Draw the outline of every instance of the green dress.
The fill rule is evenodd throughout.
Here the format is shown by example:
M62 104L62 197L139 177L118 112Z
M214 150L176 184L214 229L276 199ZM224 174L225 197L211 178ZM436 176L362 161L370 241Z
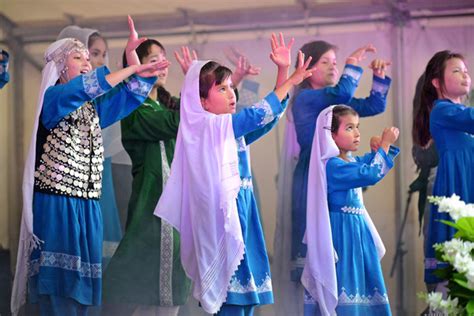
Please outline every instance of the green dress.
M143 305L172 306L185 304L190 292L190 281L186 276L180 261L180 242L178 232L153 214L155 208L169 174L179 122L179 111L173 111L166 108L157 101L147 98L143 104L121 122L123 145L132 160L132 169L133 181L125 234L117 250L111 260L104 274L103 288L104 302L109 303L127 303Z

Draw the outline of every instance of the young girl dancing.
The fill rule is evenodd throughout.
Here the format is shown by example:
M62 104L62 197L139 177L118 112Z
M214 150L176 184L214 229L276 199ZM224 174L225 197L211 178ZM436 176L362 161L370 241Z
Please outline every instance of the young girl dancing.
M305 297L305 315L390 315L390 307L381 269L380 260L385 251L383 244L364 206L361 187L373 185L382 179L393 166L393 159L398 153L398 148L391 146L398 138L398 129L394 127L384 129L381 138L371 140L373 151L361 157L352 157L351 152L357 150L360 143L359 116L350 106L339 105L326 108L318 117L312 147L308 184L307 228L305 236L308 252L301 280L306 290Z
M465 203L474 203L474 108L465 106L463 102L470 90L471 80L462 55L447 50L436 53L429 62L425 70L425 77L421 97L421 104L415 119L413 134L416 143L423 147L429 146L433 139L438 152L439 160L433 191L434 196L450 196L456 193ZM439 213L437 205L432 205L429 220L427 240L425 244L425 283L430 284L436 284L441 281L432 273L438 268L447 266L435 258L435 252L433 245L451 239L455 231L453 228L440 222L442 220L451 220L448 213Z
M188 71L181 93L181 117L171 174L154 213L177 228L181 234L181 259L186 273L193 280L193 294L207 312L222 315L252 315L254 306L273 303L273 298L270 271L263 233L253 192L248 146L266 133L276 124L286 105L285 98L289 90L312 73L306 69L310 62L303 63L303 56L300 51L297 70L288 79L277 76L276 89L252 107L243 109L236 115L236 100L231 80L231 70L214 62L202 61L194 62ZM289 46L285 46L282 35L279 42L273 36L271 58L279 67L278 73L286 77L289 64Z
M158 71L170 64L166 61L141 65L130 62L131 66L113 73L103 66L92 71L87 49L78 39L66 38L55 42L48 47L45 55L46 65L43 72L32 138L25 167L23 183L23 212L16 272L12 296L12 311L15 315L25 300L27 278L29 278L29 292L31 300L40 304L41 315L86 315L89 305L99 305L101 301L102 249L103 228L99 200L101 193L101 178L103 167L103 151L101 129L126 116L144 101L152 87ZM128 42L127 47L132 56L136 47L134 43Z

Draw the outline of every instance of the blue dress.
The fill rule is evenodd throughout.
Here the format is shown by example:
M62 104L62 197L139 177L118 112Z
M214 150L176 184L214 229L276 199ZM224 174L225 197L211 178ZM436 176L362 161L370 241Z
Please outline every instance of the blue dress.
M0 54L1 53L3 58L0 62L0 89L4 87L3 86L9 82L10 77L8 71L9 55L6 51L0 50Z
M251 107L242 109L239 113L232 115L232 124L237 144L239 163L239 169L241 181L241 187L237 199L237 206L245 247L244 259L240 263L238 269L232 278L229 286L225 305L260 305L273 303L273 297L270 268L258 209L253 190L250 159L248 146L271 130L277 123L280 115L286 107L286 101L280 102L274 93L270 93L264 100Z
M371 116L384 112L386 105L386 98L392 80L386 76L384 80L374 75L372 88L369 97L363 99L352 98L362 74L362 68L346 64L342 75L337 85L333 87L328 87L321 89L304 89L295 97L292 110L298 142L301 149L299 159L294 172L292 194L292 241L291 258L294 265L290 275L293 281L299 282L304 265L304 259L306 255L306 245L302 243L303 238L306 227L306 208L309 165L312 143L316 125L316 120L320 112L331 105L346 104L355 109L361 117Z
M30 259L29 282L29 294L32 302L38 302L45 296L69 298L83 305L99 305L101 301L102 255L102 242L103 232L102 217L98 199L89 199L57 194L50 194L37 191L36 186L33 199L34 232L43 242L40 248L33 251ZM109 73L107 67L100 67L87 74L78 76L67 83L50 87L46 92L39 124L45 129L50 131L62 122L63 118L80 109L89 100L97 112L100 127L104 128L128 115L144 101L157 78L143 78L133 75L125 81L112 88L104 77ZM37 151L41 150L43 143L37 143Z
M430 131L439 154L439 162L433 190L433 196L450 196L456 193L465 203L474 203L474 108L454 103L448 100L436 100L430 118ZM439 220L452 220L448 213L439 213L436 206L432 204L425 253L425 283L437 283L442 281L433 274L434 269L445 267L446 263L436 261L433 245L451 239L454 233L454 228L439 222Z
M338 257L336 264L338 295L337 315L391 315L387 292L384 282L380 261L375 244L368 226L364 218L365 207L363 201L361 188L375 184L383 178L393 166L393 160L400 150L391 146L388 155L381 148L376 152L369 153L361 157L351 157L350 163L338 157L331 158L327 163L328 204L330 215L333 245ZM306 291L305 296L305 315L319 315L318 306Z

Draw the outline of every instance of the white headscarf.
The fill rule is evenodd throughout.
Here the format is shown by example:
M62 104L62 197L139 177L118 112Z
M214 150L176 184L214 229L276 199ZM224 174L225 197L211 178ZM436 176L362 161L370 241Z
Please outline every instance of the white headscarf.
M336 269L337 254L333 246L328 203L326 165L328 160L339 155L340 151L332 137L331 129L334 105L322 111L318 116L312 146L308 178L307 204L306 231L304 241L307 245L307 252L305 264L301 280L306 289L318 303L322 315L334 315L338 300ZM385 249L381 239L367 211L364 210L363 216L368 225L380 258L384 255Z
M44 57L46 64L42 72L42 78L36 110L34 124L30 140L30 144L24 170L22 187L23 201L22 217L20 231L20 235L15 276L12 292L11 307L12 312L15 316L19 311L20 307L26 302L26 296L29 258L32 250L39 246L41 242L33 232L33 211L34 173L36 154L36 139L40 116L42 109L45 91L50 87L55 85L59 78L62 72L65 68L67 57L71 52L76 51L87 53L87 50L81 42L72 38L66 38L52 43L47 49Z
M226 298L230 281L244 256L244 243L237 209L236 200L240 187L240 179L238 165L237 147L232 126L231 114L217 115L205 111L201 105L199 91L199 77L201 69L208 61L194 61L187 73L181 92L180 121L171 173L154 213L172 225L181 233L181 259L185 272L193 282L193 295L201 304L205 311L212 314L217 312Z

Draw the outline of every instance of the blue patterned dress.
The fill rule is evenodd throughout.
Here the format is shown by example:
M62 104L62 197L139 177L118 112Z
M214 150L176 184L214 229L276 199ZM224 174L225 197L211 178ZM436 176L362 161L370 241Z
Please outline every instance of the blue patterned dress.
M437 100L431 113L430 120L430 130L439 154L439 162L433 190L433 196L450 196L456 193L465 203L474 203L474 108L454 103L448 100ZM433 245L451 239L455 232L454 228L439 222L439 220L452 220L448 213L439 213L436 206L432 204L431 209L425 253L425 283L437 283L441 281L433 273L436 268L446 267L446 264L436 260Z
M304 265L304 259L306 255L306 245L302 243L303 238L306 227L306 208L309 165L312 143L316 125L316 120L320 112L331 105L346 104L356 110L361 117L371 116L384 112L386 105L386 99L391 81L390 77L380 78L374 75L372 88L369 97L361 99L353 97L362 73L362 68L350 65L346 65L337 86L320 89L304 89L295 97L292 109L297 136L297 140L301 149L299 159L294 172L292 194L292 241L291 258L294 266L290 276L293 281L300 282L301 275Z
M280 102L274 93L270 93L265 99L251 107L242 109L239 113L232 115L232 124L237 144L241 182L241 187L237 199L237 206L245 247L244 259L240 263L238 269L232 278L229 286L226 300L224 305L261 305L273 303L273 297L270 268L258 209L253 190L249 149L248 146L271 130L277 123L286 106L287 101ZM222 311L217 315L226 315Z
M326 164L328 192L328 203L333 241L333 245L338 257L336 264L337 284L339 297L336 311L337 315L355 316L360 315L391 315L387 292L385 286L380 262L376 247L370 231L363 214L365 210L361 188L375 184L383 178L393 166L393 160L400 150L391 146L388 155L381 148L376 152L369 153L361 157L351 157L350 163L338 157L330 158ZM319 315L317 304L306 291L305 296L305 315Z
M84 198L58 194L50 194L38 191L36 185L33 199L34 233L44 242L39 249L34 250L30 258L29 285L29 294L32 302L42 302L46 296L50 297L53 305L56 297L70 299L81 305L99 305L101 301L102 255L102 239L103 233L102 216L97 198ZM98 120L100 127L104 128L128 115L145 100L156 78L143 78L133 75L123 82L112 88L104 78L109 72L106 67L100 67L84 75L79 75L67 83L50 87L45 93L43 107L40 119L37 140L37 157L42 156L44 140L40 135L40 129L49 133L57 126L64 123L64 118L78 113L88 104L92 104L96 114L94 120ZM63 140L68 144L74 144L75 138L69 136Z

